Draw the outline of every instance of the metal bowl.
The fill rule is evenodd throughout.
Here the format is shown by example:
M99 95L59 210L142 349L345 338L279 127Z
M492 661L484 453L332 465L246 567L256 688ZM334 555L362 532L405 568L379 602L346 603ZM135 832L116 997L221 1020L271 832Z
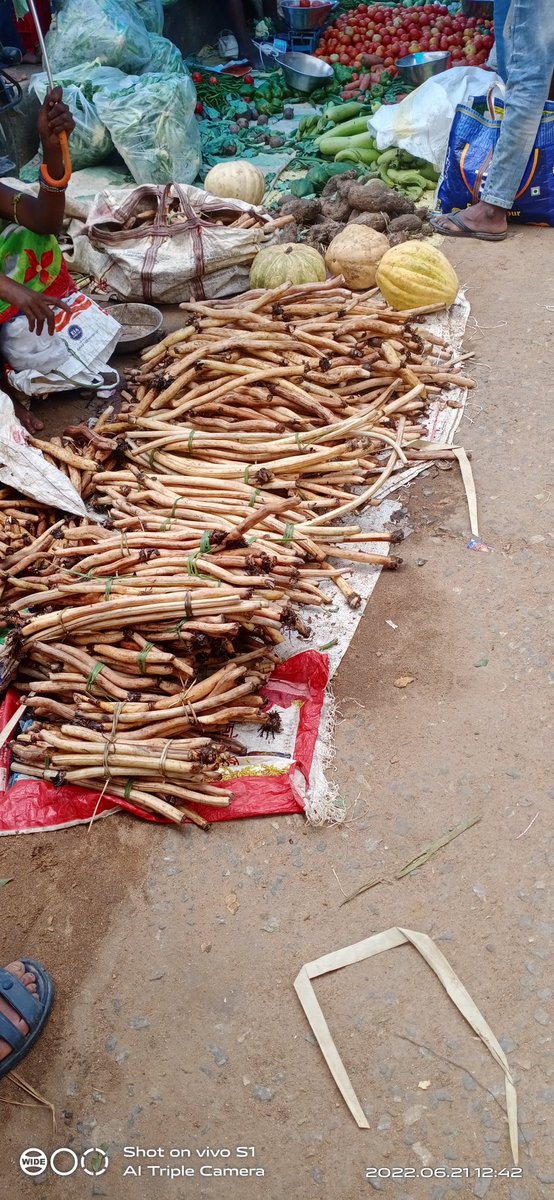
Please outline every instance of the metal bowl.
M115 352L126 354L135 352L152 344L158 340L163 323L163 313L153 305L129 302L102 306L105 311L121 324L122 330Z
M309 7L300 7L299 0L294 0L290 3L284 4L281 7L289 29L298 32L310 32L321 28L325 23L335 5L336 0L313 0Z
M396 66L402 79L411 85L418 86L430 78L448 69L450 55L450 51L433 51L431 52L418 52L404 57L396 61Z
M278 62L282 68L291 87L301 92L309 93L333 79L333 69L331 65L314 56L302 53L289 52L279 56Z

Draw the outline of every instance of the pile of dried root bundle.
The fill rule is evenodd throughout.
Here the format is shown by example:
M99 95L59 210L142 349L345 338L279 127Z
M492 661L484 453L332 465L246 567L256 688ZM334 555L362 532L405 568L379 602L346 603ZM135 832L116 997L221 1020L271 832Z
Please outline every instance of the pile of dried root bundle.
M425 407L448 386L470 386L445 342L424 330L420 312L399 314L378 303L373 295L353 296L339 281L246 295L237 300L184 305L186 325L143 355L143 368L118 417L109 412L96 424L92 443L78 426L72 445L55 448L92 506L107 516L104 524L68 518L10 553L1 594L0 621L16 629L24 651L18 683L36 719L30 731L15 740L15 769L104 790L180 821L199 804L229 804L229 793L216 783L241 745L232 736L233 725L253 723L271 730L274 717L264 709L263 686L274 665L276 648L292 627L307 638L310 627L298 609L330 604L335 586L354 608L361 601L343 573L350 562L395 567L400 559L359 549L363 541L400 541L401 534L362 533L354 514L370 503L393 472L408 462L452 454L448 449L423 448ZM73 460L87 463L81 472Z

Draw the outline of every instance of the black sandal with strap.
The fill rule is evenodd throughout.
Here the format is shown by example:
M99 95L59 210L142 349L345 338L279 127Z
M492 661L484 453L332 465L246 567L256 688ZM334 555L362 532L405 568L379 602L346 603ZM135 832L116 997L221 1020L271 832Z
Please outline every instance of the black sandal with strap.
M507 231L492 233L488 233L471 229L463 220L460 212L451 212L435 216L430 217L430 223L435 231L444 236L456 238L470 238L476 240L481 240L491 242L497 242L505 240L507 236ZM441 222L448 220L456 229L449 228Z

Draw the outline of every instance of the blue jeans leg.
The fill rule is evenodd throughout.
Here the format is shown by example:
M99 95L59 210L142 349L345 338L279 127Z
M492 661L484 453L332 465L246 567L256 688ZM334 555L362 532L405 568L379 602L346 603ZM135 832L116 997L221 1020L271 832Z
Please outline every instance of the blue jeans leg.
M494 0L494 28L497 72L505 83L507 79L507 59L508 57L506 41L509 37L508 29L506 28L512 4L512 0Z
M504 115L500 134L481 197L483 201L510 210L525 171L548 95L554 64L554 0L512 0L508 24L502 44L506 54L507 84ZM506 0L501 0L501 8Z

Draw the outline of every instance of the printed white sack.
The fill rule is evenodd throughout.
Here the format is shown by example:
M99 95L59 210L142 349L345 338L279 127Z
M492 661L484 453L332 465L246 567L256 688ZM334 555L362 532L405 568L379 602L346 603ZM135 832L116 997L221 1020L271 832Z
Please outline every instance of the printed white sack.
M65 256L73 270L102 281L108 290L123 299L152 302L177 303L190 299L212 298L236 294L247 289L250 266L256 253L267 241L263 222L250 229L215 224L221 216L255 214L265 223L271 219L263 210L238 200L224 199L211 195L192 185L168 185L145 185L132 189L108 189L97 197L84 226L78 221L71 222L69 231L74 250ZM137 218L145 211L153 215L147 223L135 225Z
M12 402L5 392L0 391L0 482L43 503L79 516L86 516L87 509L82 499L66 475L45 460L41 452L28 444L28 435L16 416Z
M40 335L29 330L27 319L22 313L0 327L0 351L7 363L7 377L10 384L18 391L28 396L40 395L83 387L99 387L110 381L106 377L106 366L117 345L121 331L119 323L101 309L89 298L78 292L65 298L65 302L71 309L70 315L60 308L56 313L55 331L52 336L45 327ZM117 373L113 371L113 383L117 382Z

